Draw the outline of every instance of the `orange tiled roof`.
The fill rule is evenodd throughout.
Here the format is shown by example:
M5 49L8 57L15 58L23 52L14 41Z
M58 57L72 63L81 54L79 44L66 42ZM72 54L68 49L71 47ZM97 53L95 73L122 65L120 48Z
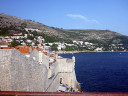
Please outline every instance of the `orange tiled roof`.
M16 46L15 49L16 49L22 53L24 54L28 54L29 52L29 46Z
M42 51L44 49L40 48L35 48L39 51Z
M24 54L28 54L29 52L29 46L16 46L15 49L17 49L19 51ZM14 47L1 47L1 49L14 49ZM37 49L38 51L42 51L44 49L40 48L32 48L32 50ZM47 52L42 52L46 55L47 55Z
M46 55L47 55L47 52L42 52Z
M1 49L14 49L14 47L1 47Z
M33 51L35 48L32 48Z

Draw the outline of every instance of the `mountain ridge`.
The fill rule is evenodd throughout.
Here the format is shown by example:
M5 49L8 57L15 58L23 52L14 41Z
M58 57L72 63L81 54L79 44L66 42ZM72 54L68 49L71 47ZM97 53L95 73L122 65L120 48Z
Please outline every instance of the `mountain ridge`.
M38 33L43 33L48 35L50 36L54 36L65 39L70 40L75 40L79 41L80 40L82 41L97 40L107 43L114 43L114 42L118 43L127 42L128 38L128 36L123 35L113 31L107 30L100 30L92 29L82 30L76 29L78 30L74 29L61 29L53 27L50 27L41 23L30 20L25 20L18 17L5 14L1 13L0 14L0 28L3 27L8 27L13 26L16 28L14 29L19 29L21 30L23 28L28 28L37 29L41 31ZM122 40L126 40L127 41L122 41ZM124 39L121 39L122 38Z

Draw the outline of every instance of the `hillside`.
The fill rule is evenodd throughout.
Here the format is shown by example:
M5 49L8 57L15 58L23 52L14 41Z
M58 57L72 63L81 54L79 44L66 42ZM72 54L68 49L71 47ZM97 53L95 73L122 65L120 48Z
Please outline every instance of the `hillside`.
M30 29L36 29L38 33L42 33L48 36L53 37L58 39L55 39L62 42L63 41L74 41L72 40L81 41L86 41L94 43L109 45L110 44L124 44L126 48L127 47L128 41L128 36L125 36L116 32L108 30L77 30L73 29L69 30L61 29L47 26L38 22L37 22L30 20L25 20L18 17L5 14L1 13L0 14L0 28L8 28L12 30L12 29L18 31L16 32L20 32L24 30L25 28ZM1 32L2 34L2 31Z
M31 20L26 20L19 18L15 16L8 15L6 14L0 13L0 27L6 27L15 26L16 30L17 29L27 28L38 29L45 33L51 35L49 34L54 35L58 36L56 35L58 35L56 30L54 30L54 29L47 26L43 24L36 22L35 22Z

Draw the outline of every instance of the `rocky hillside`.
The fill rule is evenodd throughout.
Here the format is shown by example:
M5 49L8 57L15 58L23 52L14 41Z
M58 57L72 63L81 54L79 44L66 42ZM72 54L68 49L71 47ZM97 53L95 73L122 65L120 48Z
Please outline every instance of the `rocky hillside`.
M27 28L38 29L41 34L43 32L45 34L46 34L50 36L54 36L65 39L72 40L77 40L88 41L92 41L96 40L107 43L123 43L127 44L128 42L128 37L120 34L119 33L108 30L73 30L75 29L71 30L67 30L51 27L45 25L38 22L37 22L30 20L26 20L19 18L15 16L8 15L6 14L0 13L0 28L13 26L14 28L18 30L23 30L21 29Z
M58 35L57 31L52 28L40 23L32 21L33 20L25 20L18 17L5 14L1 13L0 14L0 27L6 27L15 26L15 29L30 28L35 29L39 29L40 31L50 35L54 35L58 36Z

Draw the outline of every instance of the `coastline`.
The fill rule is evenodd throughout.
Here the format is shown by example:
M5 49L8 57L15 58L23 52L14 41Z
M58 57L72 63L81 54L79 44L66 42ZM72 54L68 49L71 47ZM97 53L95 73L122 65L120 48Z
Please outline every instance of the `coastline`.
M86 53L84 52L88 53L92 53L103 52L128 52L128 51L55 51L57 52L53 51L53 53L60 54L67 54L80 53Z

